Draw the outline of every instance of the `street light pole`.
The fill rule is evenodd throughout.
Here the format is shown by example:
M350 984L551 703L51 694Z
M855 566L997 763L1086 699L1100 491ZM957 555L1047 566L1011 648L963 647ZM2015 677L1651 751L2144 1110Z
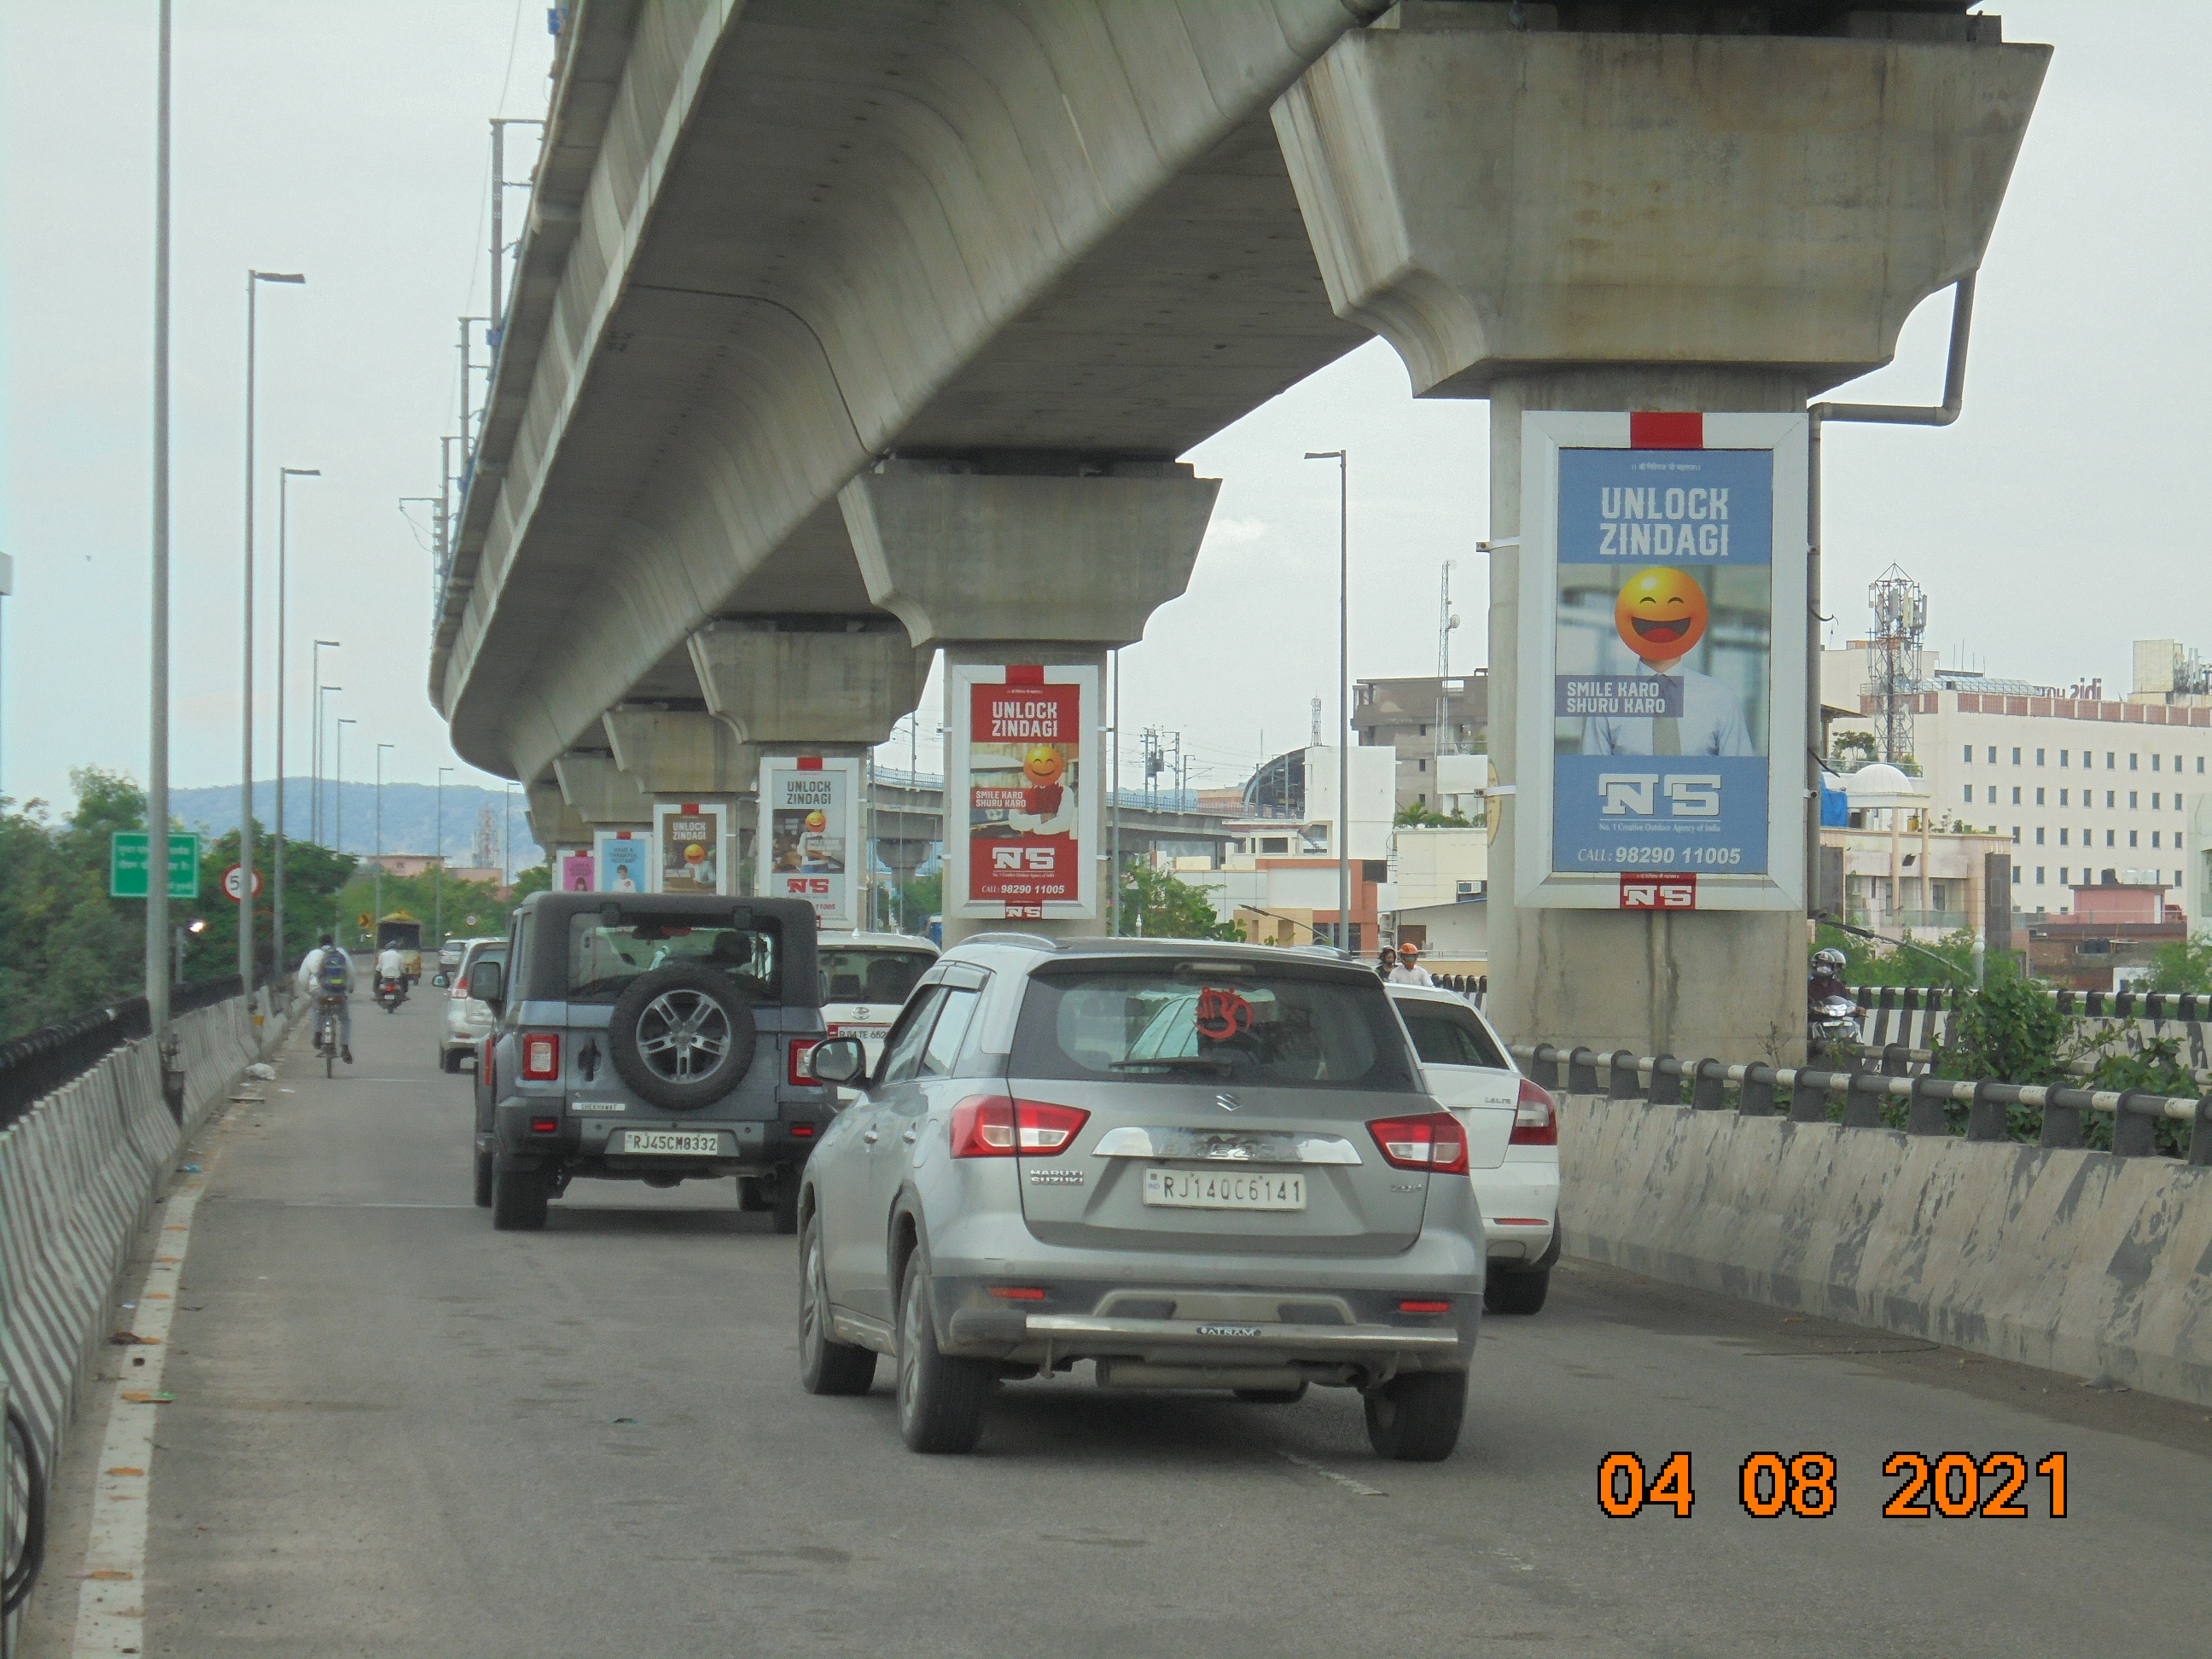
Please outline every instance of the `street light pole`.
M335 762L335 775L333 793L335 825L332 845L333 851L343 853L343 727L357 723L353 718L341 717L334 722ZM339 920L334 902L334 927Z
M435 873L434 933L437 945L441 947L445 941L442 927L442 881L444 851L442 824L442 791L444 775L458 769L447 766L437 768Z
M1336 943L1340 950L1349 951L1351 923L1349 757L1348 565L1348 462L1346 450L1306 453L1306 460L1335 459L1340 467L1340 649L1339 796L1335 837L1337 841L1339 912Z
M371 936L372 951L380 950L380 931L382 914L381 890L382 864L381 820L382 753L397 746L390 743L380 742L376 744L376 775L374 844L376 854Z
M320 790L323 733L320 698L325 690L340 689L324 686L320 680L319 653L322 648L337 648L341 642L319 639L313 641L313 673L314 723L311 750L311 840L318 845L322 845L323 813Z
M169 1017L171 977L167 836L169 810L169 374L172 0L158 0L157 129L152 435L149 744L148 800L149 846L144 974L151 1033L157 1042L166 1036Z
M319 470L280 467L280 535L276 660L275 750L276 794L272 848L273 883L272 930L274 943L274 971L280 975L285 971L288 942L285 924L285 726L289 505L289 483L291 477L320 477Z
M244 538L242 566L242 704L241 719L242 765L240 842L242 894L240 902L239 963L243 988L250 994L255 983L253 900L252 891L253 842L252 820L254 553L253 534L255 410L258 284L264 282L303 284L303 274L264 272L249 269L246 287L248 303L246 380Z

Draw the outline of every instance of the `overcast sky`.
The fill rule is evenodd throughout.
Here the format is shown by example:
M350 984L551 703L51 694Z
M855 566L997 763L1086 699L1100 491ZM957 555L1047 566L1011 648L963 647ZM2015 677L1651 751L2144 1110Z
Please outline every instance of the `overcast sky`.
M386 776L427 781L455 760L424 692L429 574L426 517L403 520L398 498L435 492L438 434L453 428L457 315L484 307L488 117L542 114L550 47L541 0L179 0L175 76L173 779L182 787L237 778L244 271L303 270L308 286L262 289L259 550L273 574L278 465L322 469L293 488L291 639L343 639L324 663L348 715L347 774L370 776L374 742L392 742ZM2201 410L2212 361L2205 319L2205 182L2212 159L2212 9L2195 1L2042 0L2002 7L2008 36L2059 48L1981 276L1966 417L1949 431L1832 428L1827 446L1827 608L1852 635L1864 632L1865 585L1894 560L1929 590L1931 644L1998 674L2126 689L2134 638L2172 635L2212 650ZM144 777L154 0L0 0L0 547L17 561L0 660L0 790L67 801L69 768L93 763ZM1487 405L1413 400L1395 355L1373 343L1205 444L1189 458L1224 485L1193 586L1125 656L1124 729L1180 729L1204 785L1237 782L1262 753L1304 741L1315 696L1335 726L1334 472L1306 449L1351 450L1355 676L1433 673L1441 566L1455 559L1455 671L1485 659ZM1939 397L1948 295L1914 316L1894 368L1856 384L1851 398L1929 403ZM309 678L303 650L292 659L289 771L306 773ZM265 648L256 772L270 772ZM935 764L935 702L923 716L922 763Z

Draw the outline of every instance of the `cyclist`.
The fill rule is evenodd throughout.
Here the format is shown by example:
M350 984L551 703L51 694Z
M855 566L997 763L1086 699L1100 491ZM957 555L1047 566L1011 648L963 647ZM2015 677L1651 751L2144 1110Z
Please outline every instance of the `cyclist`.
M354 1063L350 1049L350 1018L349 999L353 979L350 960L346 952L336 946L332 934L322 934L318 947L304 958L297 978L301 994L331 1006L331 1012L335 1020L341 1058L349 1065Z

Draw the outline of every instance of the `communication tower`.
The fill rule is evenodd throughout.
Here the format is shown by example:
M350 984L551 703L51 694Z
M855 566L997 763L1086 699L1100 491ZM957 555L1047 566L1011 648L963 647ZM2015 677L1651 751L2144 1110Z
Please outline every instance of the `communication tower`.
M492 808L486 803L481 808L473 842L473 861L475 867L480 870L496 866L499 863L498 828Z
M1881 702L1882 719L1882 760L1895 765L1913 756L1913 711L1920 684L1919 657L1928 618L1924 592L1899 566L1893 563L1869 588L1873 620L1869 690Z

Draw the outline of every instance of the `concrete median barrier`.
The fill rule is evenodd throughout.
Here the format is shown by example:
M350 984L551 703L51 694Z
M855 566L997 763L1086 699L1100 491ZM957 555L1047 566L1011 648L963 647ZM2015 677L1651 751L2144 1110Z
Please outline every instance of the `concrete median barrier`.
M2165 1158L1958 1139L1576 1095L1563 1097L1561 1225L1567 1251L1655 1278L1929 1340L2212 1406L2212 1170Z

